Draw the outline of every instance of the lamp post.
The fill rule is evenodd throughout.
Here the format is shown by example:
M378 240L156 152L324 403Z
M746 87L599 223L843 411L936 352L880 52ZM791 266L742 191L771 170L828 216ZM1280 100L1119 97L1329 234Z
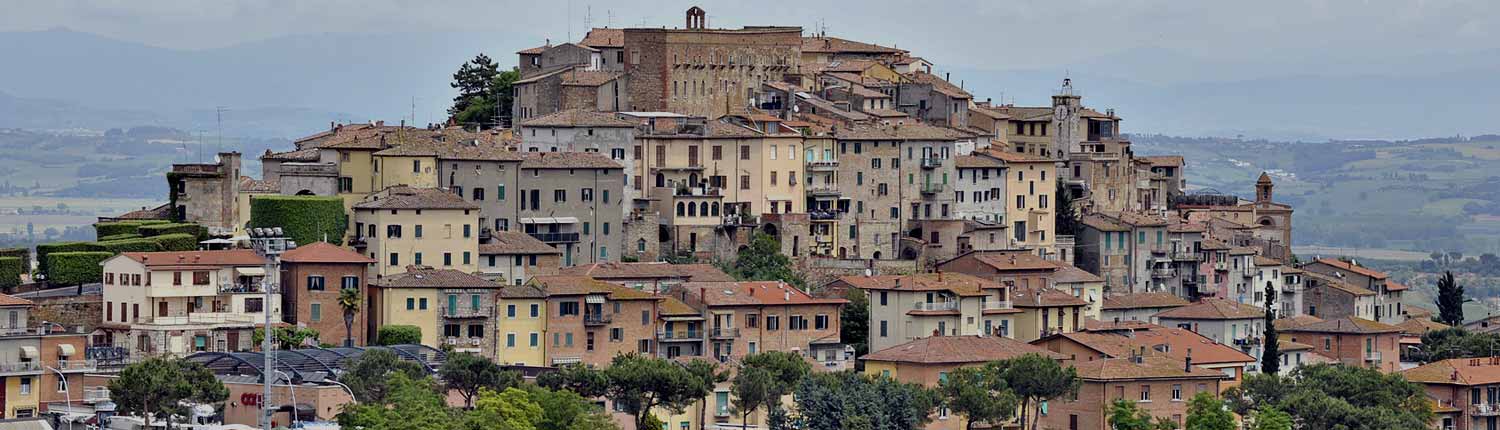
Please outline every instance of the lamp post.
M279 276L279 259L281 254L289 249L295 248L296 244L286 239L280 227L260 228L248 228L255 252L266 259L265 274L262 279L264 324L263 329L262 351L264 359L262 369L263 394L261 424L263 430L272 430L272 410L270 406L272 379L271 372L275 371L274 366L273 330L272 293L276 288L276 280ZM295 416L295 400L293 407Z
M352 401L355 397L355 395L351 388L345 384L331 378L325 378L324 382L332 383L344 389L350 396Z
M49 366L43 366L48 370L50 370L59 376L65 395L65 402L70 413L71 411L71 400L70 385L66 379L66 377L59 369ZM66 418L68 423L68 429L73 430L73 420L70 418Z
M290 414L292 423L299 423L300 421L297 409L297 403L295 395L295 384L293 384L293 378L284 372L279 370L273 370L277 373L287 378L287 382L285 385L289 388L292 408Z

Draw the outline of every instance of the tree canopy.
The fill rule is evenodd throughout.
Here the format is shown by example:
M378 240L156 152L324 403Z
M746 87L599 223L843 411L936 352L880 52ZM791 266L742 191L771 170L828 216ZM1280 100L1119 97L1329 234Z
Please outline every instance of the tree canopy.
M694 402L701 400L712 390L715 380L711 370L705 376L703 368L713 369L711 363L703 362L695 368L662 358L631 353L617 355L603 372L608 384L607 395L621 411L632 415L638 428L658 428L651 425L656 419L650 412L657 407L679 413Z
M1114 430L1167 430L1176 429L1176 424L1165 418L1151 416L1149 412L1139 408L1135 402L1124 399L1115 399L1109 407L1107 415L1110 428Z
M1008 387L1014 391L1021 404L1021 423L1024 429L1028 424L1034 429L1038 426L1040 414L1040 405L1045 402L1065 396L1076 394L1082 383L1074 367L1064 367L1054 360L1038 354L1030 353L1014 358L990 363L1005 381Z
M1324 364L1313 364L1299 367L1286 377L1270 374L1257 374L1246 377L1242 385L1225 392L1234 412L1245 415L1251 412L1273 408L1287 413L1303 428L1363 430L1388 429L1425 429L1432 417L1431 407L1420 384L1408 382L1399 374L1384 374L1372 368Z
M449 85L459 91L448 111L451 121L464 125L477 125L487 129L498 125L494 122L497 117L508 118L512 116L513 86L515 81L520 80L519 72L514 70L500 71L497 64L487 55L479 54L473 59L463 64L453 76L453 80Z
M1462 324L1464 319L1463 305L1464 301L1464 286L1458 285L1451 271L1445 271L1437 284L1437 294L1436 303L1439 309L1438 321L1451 326L1458 326Z
M965 429L973 429L977 423L1001 423L1010 419L1015 415L1019 402L1015 393L1008 386L999 366L983 366L981 367L963 367L949 372L945 380L941 381L938 391L942 396L944 405L956 414L964 416L966 420Z
M1263 341L1262 353L1260 359L1262 373L1274 374L1280 372L1280 357L1278 335L1274 322L1276 318L1274 310L1277 292L1272 283L1268 280L1265 287L1265 305Z
M117 406L119 412L140 415L149 428L154 417L170 419L172 415L186 415L188 411L182 403L215 404L223 402L229 395L228 389L219 381L211 371L200 364L180 359L149 358L125 367L117 377L108 383L111 399Z
M1186 430L1236 430L1237 424L1234 415L1226 408L1225 403L1214 395L1207 392L1199 392L1190 400L1185 425Z
M779 241L774 237L766 233L756 232L752 237L749 246L743 251L739 252L733 262L726 271L736 279L748 281L781 281L799 288L805 288L805 279L793 269L791 261L788 256L782 253Z
M850 301L840 309L840 335L842 344L854 346L856 357L861 357L869 352L869 298L865 295L864 290L852 288L846 292L844 299Z
M488 358L470 353L458 353L449 355L437 373L449 390L457 391L464 399L466 407L473 407L475 397L479 395L481 390L504 391L508 388L519 386L522 380L518 373L504 370Z
M347 370L339 377L339 381L349 386L356 400L362 403L383 403L392 389L391 382L396 374L404 375L409 381L421 381L426 379L426 371L418 364L402 360L392 352L381 349L370 349L348 364Z
M920 429L930 422L933 411L941 402L941 398L934 392L917 384L904 383L883 377L875 378L851 371L809 374L796 388L795 395L797 399L795 417L802 424L800 428L808 430L840 430L849 429L872 430L907 430Z
M1500 351L1500 334L1492 333L1470 332L1462 328L1455 327L1430 331L1422 335L1420 347L1416 351L1414 359L1426 363L1455 358L1489 357Z

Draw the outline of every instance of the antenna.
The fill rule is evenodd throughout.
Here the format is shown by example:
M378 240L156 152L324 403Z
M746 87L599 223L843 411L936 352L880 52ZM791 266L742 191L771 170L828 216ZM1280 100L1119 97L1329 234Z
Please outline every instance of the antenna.
M613 20L612 10L607 9L606 11L607 17L606 24L606 28L612 27L612 18Z
M229 110L227 106L216 106L216 116L218 131L218 141L216 144L216 153L222 151L222 140L223 136L222 129L222 115Z
M567 13L565 21L567 25L567 36L566 41L570 42L573 40L571 36L571 11L572 1L570 0L567 3L566 13Z
M586 32L592 28L591 11L591 5L586 5L586 11L584 23Z

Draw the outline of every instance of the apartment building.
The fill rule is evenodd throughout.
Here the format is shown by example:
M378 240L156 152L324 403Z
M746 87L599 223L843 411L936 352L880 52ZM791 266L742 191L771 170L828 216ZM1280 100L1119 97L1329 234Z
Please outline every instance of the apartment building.
M1205 299L1200 301L1160 312L1154 315L1158 324L1168 327L1177 327L1189 330L1224 344L1236 346L1246 350L1258 349L1261 343L1264 326L1264 309L1256 306L1220 299Z
M378 261L373 272L378 278L404 273L409 266L423 266L469 273L477 272L479 207L446 190L403 186L393 186L371 194L354 206L354 219L357 233L352 243L355 249Z
M1216 398L1223 388L1224 373L1195 366L1190 361L1158 356L1138 356L1102 359L1073 363L1082 384L1074 401L1051 402L1047 412L1040 417L1042 427L1064 429L1108 429L1108 407L1103 407L1118 399L1136 402L1136 406L1152 416L1166 418L1180 426L1184 425L1189 400L1198 393L1209 393Z
M1067 292L1049 287L1034 286L1027 288L1015 288L1010 291L1009 302L1021 312L1014 315L1016 331L1012 338L1027 342L1053 334L1077 331L1084 329L1084 318L1090 303Z
M840 311L847 300L838 298L817 298L789 284L772 281L758 282L694 282L681 284L667 291L664 295L682 298L687 305L702 309L707 327L708 347L712 357L723 360L738 360L747 355L765 351L797 352L815 361L833 366L842 366L847 359L840 337Z
M71 392L81 397L84 373L96 371L95 363L84 355L89 336L79 327L66 327L32 319L30 314L35 305L29 300L0 294L0 315L7 317L0 321L0 393L0 419L37 418L53 403L62 403ZM66 377L66 384L61 383L60 377Z
M351 250L325 242L316 242L299 246L281 255L280 275L282 306L287 311L281 316L284 322L318 331L321 341L331 344L347 346L366 345L368 338L364 298L369 294L367 274L376 261ZM355 290L362 301L351 314L346 314L340 298L344 290Z
M1020 248L1032 249L1042 256L1050 258L1057 258L1054 205L1056 189L1056 160L1017 152L1007 152L993 146L974 154L1001 161L1006 167L1006 182L1003 187L1006 208L1005 217L1009 226L1013 245Z
M479 274L483 277L503 284L522 285L532 276L557 274L561 267L561 251L525 233L517 231L493 231L486 240L482 234L478 247L479 261Z
M841 290L860 289L870 302L870 350L878 351L916 339L932 336L983 336L1014 337L1017 316L1021 311L1011 305L1008 285L995 281L961 273L945 273L940 272L908 275L852 276L841 277L825 286L824 290Z
M580 109L569 109L521 121L518 131L522 141L519 151L527 152L587 152L600 154L621 165L626 173L622 190L625 201L630 203L641 196L639 190L632 181L632 176L636 170L634 158L627 156L633 146L636 123L622 119L611 113ZM623 203L620 207L623 216L629 214L631 206Z
M860 359L865 363L864 374L876 377L886 377L900 382L917 384L931 388L937 387L945 380L950 372L965 367L982 366L988 362L1015 358L1028 354L1035 354L1061 361L1065 356L1036 346L1005 337L963 335L959 336L936 336L920 338L871 352ZM931 421L925 428L929 430L953 430L966 429L987 424L996 427L1005 423L970 423L964 418L941 406Z
M664 262L608 262L565 267L560 270L560 275L587 277L647 292L662 292L673 286L687 282L732 282L736 280L713 265L700 263L686 264L672 264Z
M958 179L954 184L956 218L962 219L986 221L1005 225L1006 203L1007 192L1004 187L1009 181L1002 180L1007 172L1004 163L994 158L972 155L961 155L954 158Z
M958 85L950 83L947 75L940 77L924 71L919 71L908 75L909 81L901 83L896 102L896 109L930 124L939 124L949 127L963 129L968 127L969 109L973 96Z
M1303 283L1303 314L1326 319L1345 317L1354 317L1363 319L1374 320L1376 315L1378 293L1346 282L1342 279L1309 271L1302 275Z
M799 50L803 45L800 27L755 26L738 29L717 29L708 27L707 14L702 8L694 7L686 11L684 28L629 28L624 30L624 71L629 81L630 110L678 112L691 115L713 117L731 113L731 107L741 106L747 94L765 82L779 81L783 75L796 72L801 61Z
M1033 344L1066 356L1074 363L1105 359L1129 358L1133 356L1159 356L1182 362L1191 360L1191 366L1221 372L1224 376L1220 388L1224 390L1238 386L1247 370L1255 370L1258 358L1234 348L1181 328L1171 328L1149 324L1143 324L1124 330L1078 332L1056 334L1031 342Z
M719 353L712 358L727 357L725 347L721 343L738 335L738 331L733 328L720 328L712 330L706 329L706 317L701 304L697 308L684 302L688 299L687 289L676 287L671 291L663 293L664 298L660 304L659 311L660 320L656 340L660 346L657 351L658 356L673 359L680 357L687 358L708 358L704 341L712 336Z
M801 62L805 64L830 63L835 61L864 60L881 62L897 60L906 57L909 52L901 49L834 37L823 34L812 36L803 36L800 50Z
M1188 305L1190 303L1174 294L1163 292L1151 292L1127 294L1106 295L1102 301L1102 309L1100 320L1108 322L1135 321L1140 321L1154 324L1157 323L1156 315L1162 312Z
M545 290L535 284L504 285L497 295L495 337L499 339L495 361L502 365L539 366L546 364L546 340L548 310Z
M617 354L631 352L649 354L659 350L655 341L661 296L584 276L553 275L532 277L531 283L546 292L547 326L545 343L546 365L552 366L570 363L605 365Z
M1335 278L1347 284L1376 293L1372 319L1387 324L1396 324L1406 320L1406 312L1401 300L1406 286L1389 280L1389 276L1383 272L1360 266L1356 262L1325 258L1320 258L1297 267L1301 270Z
M279 294L272 292L269 304L265 299L264 283L266 260L250 250L224 250L220 251L156 252L126 252L103 261L103 321L100 327L104 334L104 342L146 356L162 354L182 356L201 351L230 352L251 349L251 331L265 322L264 313L268 305L273 321L280 322L282 301Z
M422 333L422 344L435 348L449 347L456 351L479 354L493 359L497 350L496 339L490 328L495 326L497 295L502 286L470 273L448 268L441 269L423 266L409 266L401 273L378 278L370 283L369 323L368 332L377 332L380 327L391 325L406 325L418 327Z
M1500 357L1460 358L1438 361L1402 371L1402 375L1409 381L1423 385L1427 399L1433 403L1433 410L1436 415L1431 428L1442 430L1477 430L1497 427L1500 416Z
M622 194L624 177L621 165L599 153L525 153L520 175L530 178L521 193L518 220L526 233L561 250L563 266L618 260L624 248L623 216L619 206L626 204ZM560 214L577 214L570 217Z
M1374 368L1387 373L1400 370L1400 348L1401 328L1371 320L1348 316L1344 316L1286 328L1279 336L1288 337L1290 341L1312 345L1314 352L1347 365Z
M970 134L954 129L915 123L877 126L860 126L838 130L835 134L837 147L839 200L836 211L851 215L840 225L843 244L838 254L861 259L916 259L928 245L944 245L954 240L943 241L937 225L925 225L923 221L958 220L954 183L958 180L955 160L957 141L973 138Z
M1248 241L1254 242L1261 250L1260 254L1282 260L1291 260L1290 250L1293 208L1289 205L1273 201L1274 184L1269 174L1263 172L1255 184L1256 195L1253 201L1217 196L1190 195L1174 206L1182 218L1196 222L1204 222L1214 219L1220 219L1244 226Z
M1150 181L1150 187L1142 194L1143 210L1155 212L1168 210L1171 202L1183 195L1187 186L1184 157L1177 155L1168 155L1164 156L1142 156L1135 159L1147 168L1146 179Z

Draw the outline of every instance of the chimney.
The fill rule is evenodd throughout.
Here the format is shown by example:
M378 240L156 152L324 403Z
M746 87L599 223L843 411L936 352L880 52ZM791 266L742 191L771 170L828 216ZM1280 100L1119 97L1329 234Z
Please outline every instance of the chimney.
M384 121L382 120L380 120L375 122L377 127L383 127L384 125Z
M937 273L937 281L942 283L943 279L943 272L939 268L936 273Z
M1184 365L1183 372L1191 372L1192 360L1191 355L1192 351L1191 348L1188 348L1186 356L1184 360Z
M784 291L784 301L790 301L790 291Z
M951 77L951 72L945 72L945 76L944 80L946 81L950 79Z

